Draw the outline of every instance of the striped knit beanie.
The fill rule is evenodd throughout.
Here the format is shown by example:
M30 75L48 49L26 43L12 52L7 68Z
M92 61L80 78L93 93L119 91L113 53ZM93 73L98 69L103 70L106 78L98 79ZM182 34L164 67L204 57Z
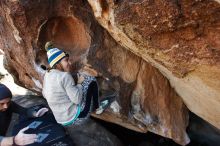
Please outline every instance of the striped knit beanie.
M12 98L12 94L9 88L3 84L0 84L0 100L7 98Z
M47 42L45 46L45 48L47 52L48 62L51 68L65 57L66 57L66 53L61 50L57 48L53 47L52 42Z

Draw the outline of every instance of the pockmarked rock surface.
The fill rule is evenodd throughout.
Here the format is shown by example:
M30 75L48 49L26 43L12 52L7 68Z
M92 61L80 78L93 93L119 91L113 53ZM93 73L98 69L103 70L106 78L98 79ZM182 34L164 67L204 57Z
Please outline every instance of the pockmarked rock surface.
M7 69L14 76L15 82L40 94L42 88L43 78L45 71L42 66L48 67L46 53L44 49L44 44L48 41L53 41L55 46L62 49L70 54L70 59L75 69L79 68L85 64L90 64L93 69L97 72L100 89L105 90L115 90L119 93L116 99L121 110L114 112L114 108L108 110L109 114L104 114L98 117L98 118L115 123L130 129L141 132L145 132L150 131L169 138L182 145L186 145L190 141L185 130L188 124L188 112L186 106L192 111L218 128L220 127L219 90L220 86L219 77L219 20L219 3L212 1L183 1L179 2L162 0L156 1L143 0L126 2L122 1L88 0L89 1L80 0L68 1L70 0L54 1L46 0L30 1L26 0L18 1L12 1L2 0L0 3L0 47L4 52L6 58L5 65Z
M185 0L181 1L167 1L163 0L153 1L144 0L124 2L126 1L108 1L88 0L93 10L95 17L99 22L111 35L117 42L158 69L169 81L171 85L182 99L188 108L193 112L216 127L220 128L220 77L220 26L220 17L219 13L220 7L219 1L208 1L210 0L198 1L193 0L189 1Z

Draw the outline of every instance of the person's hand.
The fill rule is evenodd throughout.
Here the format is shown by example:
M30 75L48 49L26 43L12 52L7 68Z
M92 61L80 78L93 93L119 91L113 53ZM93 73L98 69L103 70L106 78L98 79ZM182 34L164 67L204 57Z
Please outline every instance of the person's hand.
M25 134L24 132L30 128L28 127L24 127L26 128L21 129L17 135L16 135L14 139L14 143L17 145L21 145L21 146L30 144L34 143L37 139L37 135L35 134Z
M37 117L41 117L42 116L47 112L48 112L48 108L44 107L44 108L39 109L36 114L35 116Z
M77 74L78 79L77 84L81 84L85 79L82 75Z
M98 72L94 69L93 69L91 65L85 64L85 65L80 71L80 72L84 72L83 73L88 75L91 76L97 77L98 76Z

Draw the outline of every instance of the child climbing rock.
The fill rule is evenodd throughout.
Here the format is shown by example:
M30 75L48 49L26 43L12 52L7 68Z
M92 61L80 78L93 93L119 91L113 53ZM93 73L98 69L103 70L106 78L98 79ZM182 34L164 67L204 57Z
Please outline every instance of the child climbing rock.
M77 122L78 123L85 118L89 116L90 109L95 109L99 108L99 103L98 86L95 78L82 73L78 73L78 80L76 83L70 73L71 69L71 64L69 60L69 55L61 50L57 48L53 47L53 45L49 42L45 45L46 51L47 49L48 62L50 66L44 77L43 90L42 92L48 103L55 117L56 121L64 126L70 126Z

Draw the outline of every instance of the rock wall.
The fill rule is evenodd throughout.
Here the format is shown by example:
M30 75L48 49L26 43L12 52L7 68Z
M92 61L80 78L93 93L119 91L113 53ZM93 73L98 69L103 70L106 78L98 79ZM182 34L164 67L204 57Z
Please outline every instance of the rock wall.
M220 4L214 1L204 0L195 1L195 0L190 1L186 0L181 1L163 0L153 1L155 0L125 1L108 1L88 0L93 9L96 18L103 27L111 34L113 38L123 46L155 67L169 80L171 85L179 95L190 110L209 122L218 128L220 128L220 93L219 95L220 83L219 81L220 77L220 67L219 69L220 61L220 37L219 33L220 23L220 17L219 12L220 8Z
M118 92L117 101L120 107L120 111L115 111L109 110L104 114L96 117L118 124L130 129L141 132L145 132L150 131L169 138L182 145L189 143L189 139L185 130L188 124L188 113L185 103L190 110L219 128L220 118L219 113L219 91L220 85L218 81L219 77L219 27L219 3L212 1L191 1L145 0L124 2L120 0L116 1L94 0L76 0L72 1L68 0L40 0L36 1L24 0L20 1L16 0L11 1L0 0L0 48L4 51L6 58L5 66L13 75L17 83L40 94L42 87L43 78L45 71L41 66L48 66L44 46L45 42L52 40L57 47L61 48L70 54L70 59L76 69L81 67L82 64L90 64L101 77L98 79L101 90L109 90L113 89Z

